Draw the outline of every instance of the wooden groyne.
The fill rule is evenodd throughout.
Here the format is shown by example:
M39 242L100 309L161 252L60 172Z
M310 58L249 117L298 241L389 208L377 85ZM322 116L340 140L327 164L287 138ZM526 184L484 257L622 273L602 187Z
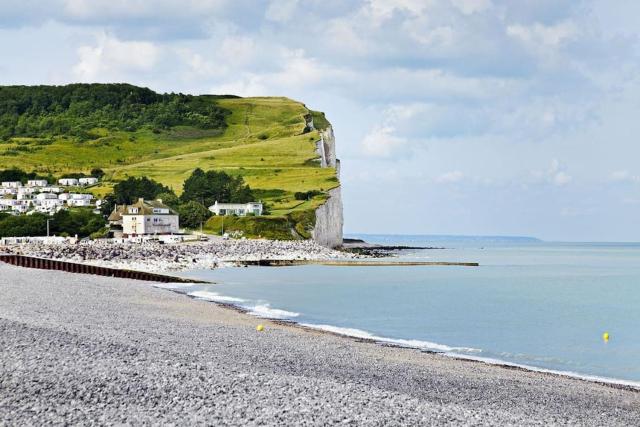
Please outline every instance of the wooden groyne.
M395 266L453 266L478 267L480 263L474 262L442 262L398 261L342 261L320 260L274 260L264 259L262 260L238 261L237 264L247 266L269 266L273 267L280 266L320 265L329 266L362 266L366 267Z
M0 261L16 266L39 269L65 271L65 272L97 275L110 277L167 283L210 283L204 281L158 274L154 273L133 270L119 269L56 260L12 254L0 254Z

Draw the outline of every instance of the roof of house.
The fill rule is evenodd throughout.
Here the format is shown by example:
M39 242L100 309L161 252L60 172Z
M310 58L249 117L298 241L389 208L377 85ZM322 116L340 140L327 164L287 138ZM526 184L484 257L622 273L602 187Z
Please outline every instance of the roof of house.
M116 208L111 213L108 218L109 223L110 222L117 222L122 220L122 212L123 214L126 207L126 205L122 205L124 206L116 206Z
M212 207L219 206L217 207L234 206L240 206L245 207L249 205L262 205L262 202L257 202L237 203L228 203L215 201L214 205L210 206Z
M116 222L122 220L122 215L178 215L178 213L167 205L163 204L161 200L150 200L139 199L138 201L130 205L125 205L117 206L115 210L109 215L108 221ZM162 213L154 212L154 209L165 209L169 211L166 213ZM129 212L129 208L138 208L138 212L135 214Z

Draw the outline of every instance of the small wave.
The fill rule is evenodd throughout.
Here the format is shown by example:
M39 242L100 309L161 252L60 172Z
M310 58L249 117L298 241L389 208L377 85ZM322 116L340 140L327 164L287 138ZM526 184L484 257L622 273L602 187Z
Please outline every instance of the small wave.
M446 345L425 341L387 338L374 335L366 331L353 328L346 328L320 324L307 324L301 323L302 326L356 338L367 339L383 343L393 344L398 346L432 351L449 352L478 353L482 350L466 347L451 347Z
M153 286L157 288L164 289L169 289L169 290L185 288L190 287L195 285L192 283L172 282L170 283L154 283Z
M188 295L196 298L208 301L224 303L240 303L245 301L245 300L238 298L228 296L224 296L214 292L206 291L195 291L188 293Z
M248 310L248 314L258 317L268 318L273 319L285 319L297 317L301 313L292 312L284 310L272 308L267 304L261 304L259 305L242 307Z

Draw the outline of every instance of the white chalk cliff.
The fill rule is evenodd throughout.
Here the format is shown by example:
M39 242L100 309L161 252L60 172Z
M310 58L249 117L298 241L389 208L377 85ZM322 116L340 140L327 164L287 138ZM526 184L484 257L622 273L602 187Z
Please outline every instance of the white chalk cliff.
M335 139L332 127L331 126L320 132L321 138L317 143L317 151L320 157L320 167L331 167L336 169L336 176L338 180L338 186L328 192L329 197L323 205L316 209L316 220L312 235L313 240L322 245L333 248L342 245L343 241L343 209L341 193L341 188L339 184L340 172L340 161L336 158ZM313 129L313 122L311 121L307 124Z

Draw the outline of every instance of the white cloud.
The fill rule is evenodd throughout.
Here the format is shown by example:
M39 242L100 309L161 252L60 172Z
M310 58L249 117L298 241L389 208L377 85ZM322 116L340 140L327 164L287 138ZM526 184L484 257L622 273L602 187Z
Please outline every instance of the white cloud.
M298 0L272 0L269 5L266 11L265 16L268 20L281 23L284 23L290 20L293 16L296 10L298 4Z
M267 85L265 83L265 79L259 75L247 74L240 79L235 81L231 81L213 86L210 91L211 93L218 94L230 94L245 97L265 96L274 95L275 92L271 92Z
M219 11L225 4L226 0L156 0L152 1L144 0L64 0L64 10L68 16L77 19L90 20L97 19L102 20L110 18L130 19L135 18L147 18L163 16L167 18L201 17Z
M551 160L551 166L547 170L541 171L533 171L531 174L536 182L542 182L554 185L559 187L564 186L568 184L573 181L573 177L567 173L566 169L562 166L559 160L555 158Z
M217 90L222 90L228 94L230 89L239 90L238 94L245 96L272 95L292 96L292 93L322 89L327 90L333 83L350 79L350 74L341 69L329 66L314 58L307 57L302 49L292 50L280 49L262 63L254 64L259 70L248 72L227 73L229 78L224 84L213 87ZM268 65L272 67L278 67L274 70L262 70Z
M615 182L639 183L640 183L640 176L631 174L628 170L621 170L619 171L615 171L610 174L610 181Z
M121 73L133 71L150 71L156 64L160 55L160 48L150 42L136 41L121 41L105 34L98 36L97 44L93 46L83 46L78 49L79 62L73 68L74 74L82 81L91 81L117 78Z
M455 170L457 171L451 171L440 175L436 178L436 182L445 184L452 183L458 183L462 181L465 177L463 173L461 171Z
M554 47L562 44L576 37L578 32L576 25L572 22L563 22L553 25L546 26L539 23L530 26L520 25L511 25L507 27L506 31L508 35L525 43L547 47Z
M554 174L552 178L553 182L556 186L563 186L571 182L573 178L570 175L563 171L559 171Z
M370 51L369 41L357 30L357 25L351 19L339 18L329 22L326 29L327 35L327 43L334 52L340 52L349 55L363 55Z
M406 143L406 139L395 136L394 133L395 129L390 126L376 126L365 136L361 143L364 150L365 154L375 157L389 157L392 155L397 153Z
M492 6L491 0L451 0L451 3L463 13L467 15L484 11L488 9Z
M374 24L378 25L392 17L395 12L404 12L415 16L419 16L435 2L432 0L368 0L366 3L366 12L370 15L373 20Z
M413 38L425 46L432 48L445 49L453 47L456 40L456 34L454 30L451 26L441 26L433 28L426 28L417 22L415 23L419 25L411 25L409 31Z

